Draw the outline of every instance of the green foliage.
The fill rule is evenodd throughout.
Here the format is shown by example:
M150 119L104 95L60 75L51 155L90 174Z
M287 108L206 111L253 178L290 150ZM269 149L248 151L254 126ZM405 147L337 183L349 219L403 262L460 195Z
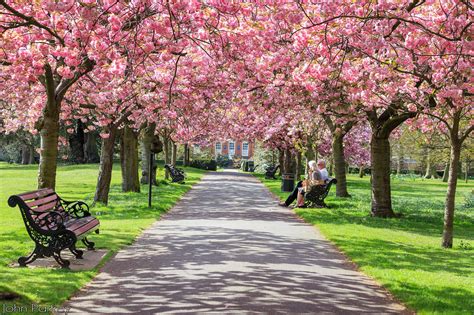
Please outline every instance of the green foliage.
M370 217L370 177L361 179L354 175L348 175L348 188L352 198L336 198L334 188L326 199L329 209L299 209L295 212L306 221L317 226L325 236L358 265L361 271L374 278L389 290L400 300L420 314L471 314L474 307L474 256L470 250L474 237L474 207L464 207L462 197L474 188L474 184L458 183L456 210L454 225L455 248L448 250L441 248L444 204L447 185L439 180L404 179L394 178L392 182L392 193L394 210L403 214L401 219L383 219ZM263 175L256 174L261 181L283 200L288 194L280 192L280 180L265 180Z
M39 303L45 305L59 305L76 291L92 279L99 269L73 272L65 270L46 268L9 268L10 263L15 263L18 257L29 253L34 245L27 234L18 208L9 208L6 201L10 195L28 191L36 189L37 166L23 166L0 163L0 214L2 212L0 229L0 292L10 292L20 295L20 300L6 301L0 300L0 304L32 305L30 303ZM91 212L101 220L101 234L90 236L98 249L106 249L110 251L106 259L121 248L132 243L136 237L176 203L185 192L189 190L191 186L199 180L204 172L193 168L184 168L187 175L186 184L170 184L165 181L166 185L161 181L158 187L153 187L153 208L148 208L147 187L142 186L141 193L122 193L120 185L121 178L119 165L114 165L114 169L109 202L109 206L98 205L92 208ZM61 166L58 169L57 184L57 193L65 199L73 200L82 199L90 204L93 198L98 171L98 164ZM164 177L162 164L158 173L159 179Z
M232 160L226 155L219 154L217 157L216 162L217 160L217 165L220 167L225 167L232 166Z
M209 170L216 171L217 169L217 165L216 160L192 160L190 165L191 167L200 169L205 170Z

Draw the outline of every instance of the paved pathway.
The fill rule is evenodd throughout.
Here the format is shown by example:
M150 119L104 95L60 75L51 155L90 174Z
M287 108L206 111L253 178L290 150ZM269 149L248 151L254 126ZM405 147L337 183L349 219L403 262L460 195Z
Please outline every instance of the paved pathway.
M403 307L389 298L384 291L369 279L354 270L334 248L311 226L298 219L289 209L278 207L275 200L264 186L251 176L231 171L207 174L162 220L157 222L132 245L117 254L91 283L66 304L73 312L90 313L139 313L143 314L164 313L253 313L286 314L291 313L348 314L355 313L398 314L407 312Z

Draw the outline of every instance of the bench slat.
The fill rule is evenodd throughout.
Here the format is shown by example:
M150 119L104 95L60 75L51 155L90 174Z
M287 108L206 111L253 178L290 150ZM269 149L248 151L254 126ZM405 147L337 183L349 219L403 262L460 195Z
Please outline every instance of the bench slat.
M57 200L55 200L53 201L48 203L40 206L36 208L32 208L33 211L38 212L42 212L49 211L55 209L55 208L57 204ZM56 210L59 210L60 212L64 209L60 208Z
M26 203L27 206L31 208L31 207L38 206L45 204L53 200L57 200L58 198L57 194L53 194L51 195L46 197L31 201Z
M17 196L21 198L24 201L35 198L35 199L40 198L44 196L50 195L50 194L54 193L54 190L49 188L45 188L39 190L25 193L18 195Z

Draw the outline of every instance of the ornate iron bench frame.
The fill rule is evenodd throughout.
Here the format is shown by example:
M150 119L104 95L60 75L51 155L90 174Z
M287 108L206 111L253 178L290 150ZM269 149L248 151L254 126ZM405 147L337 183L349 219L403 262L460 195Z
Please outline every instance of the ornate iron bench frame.
M184 184L184 181L186 177L184 170L178 168L172 165L168 164L166 164L165 167L169 172L173 183L180 183Z
M329 192L332 185L337 183L337 180L335 178L331 178L326 181L327 183L324 185L315 185L311 186L308 192L306 192L304 196L307 207L317 207L319 208L328 207L324 200L327 196Z
M35 247L31 254L18 259L19 265L23 267L39 258L48 257L53 257L62 268L69 268L70 261L66 260L61 257L61 251L68 248L74 256L79 259L83 257L83 251L76 248L76 243L79 239L90 250L94 249L95 243L88 240L87 235L94 230L98 235L100 223L99 220L94 217L90 214L88 205L81 201L67 201L61 198L51 189L40 189L40 190L9 196L8 203L10 207L19 207L27 231L30 237L35 243Z
M265 179L278 179L275 176L276 173L280 166L281 165L278 165L274 167L270 167L266 168Z

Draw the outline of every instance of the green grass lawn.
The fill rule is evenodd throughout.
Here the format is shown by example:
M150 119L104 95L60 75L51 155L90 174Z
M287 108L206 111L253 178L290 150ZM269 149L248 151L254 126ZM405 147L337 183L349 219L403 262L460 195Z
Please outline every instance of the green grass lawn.
M0 300L0 304L30 305L32 303L38 303L42 305L59 305L76 291L89 281L97 272L97 268L90 271L74 271L46 268L12 268L8 265L16 261L19 256L26 255L33 249L34 245L27 234L18 208L10 208L7 203L7 199L11 195L36 189L37 165L27 166L11 165L4 163L0 163L0 269L0 292L12 292L20 295L21 299L10 301L4 301ZM153 188L153 208L148 208L147 185L142 185L141 193L121 193L121 177L119 165L114 165L112 184L109 201L109 206L96 206L91 209L92 214L100 219L101 225L101 233L91 235L90 239L96 243L96 248L110 250L107 259L115 252L126 245L131 244L138 235L155 221L177 201L195 183L200 180L205 171L192 168L184 168L187 175L186 184L168 184L162 180L159 186ZM60 196L67 200L84 200L90 204L93 198L98 172L98 164L80 165L60 166L58 169L56 190ZM163 179L163 168L159 167L158 177Z
M353 198L335 198L335 187L325 201L331 209L297 209L296 213L306 221L317 226L326 237L359 266L360 270L372 277L392 292L395 297L420 314L474 314L474 209L468 196L473 193L474 183L459 182L456 203L454 248L449 250L440 248L443 222L444 201L447 184L437 180L430 180L393 178L392 183L392 194L394 211L404 214L401 219L383 219L370 217L370 186L368 177L361 179L351 174L348 179L348 189ZM260 174L255 175L274 193L284 200L288 194L280 192L280 180L267 180Z

